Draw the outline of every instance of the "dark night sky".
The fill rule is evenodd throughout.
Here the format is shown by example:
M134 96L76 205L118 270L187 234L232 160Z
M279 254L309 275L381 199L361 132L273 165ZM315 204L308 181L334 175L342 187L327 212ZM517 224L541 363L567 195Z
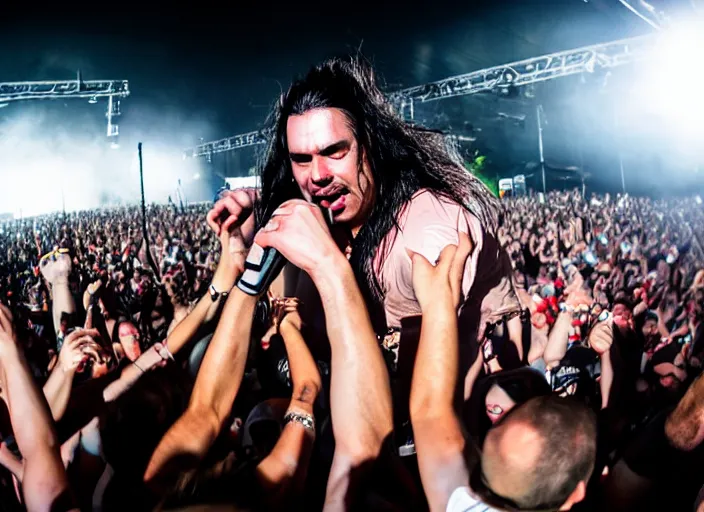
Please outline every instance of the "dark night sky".
M423 7L410 8L411 2L378 2L279 3L256 0L241 8L231 3L190 2L186 8L171 6L167 9L117 2L113 10L63 2L55 8L14 7L18 12L4 11L0 26L0 81L72 78L79 67L85 79L112 78L130 80L132 95L124 103L124 130L145 104L154 109L177 110L181 120L206 120L213 128L205 137L220 137L257 128L281 88L287 87L293 77L326 56L353 51L359 46L374 61L390 89L422 83L514 60L635 35L648 30L644 24L609 0L527 0L495 2L473 1L456 2L434 1Z

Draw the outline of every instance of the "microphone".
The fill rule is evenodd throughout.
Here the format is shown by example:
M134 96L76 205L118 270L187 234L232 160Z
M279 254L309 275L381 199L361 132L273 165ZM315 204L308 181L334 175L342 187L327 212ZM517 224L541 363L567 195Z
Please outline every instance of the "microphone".
M278 275L286 264L286 259L276 250L272 248L263 248L255 243L251 247L245 263L244 271L237 284L238 288L245 293L252 296L257 296L266 291L273 281ZM326 208L321 208L327 224L331 227L334 222L332 211Z

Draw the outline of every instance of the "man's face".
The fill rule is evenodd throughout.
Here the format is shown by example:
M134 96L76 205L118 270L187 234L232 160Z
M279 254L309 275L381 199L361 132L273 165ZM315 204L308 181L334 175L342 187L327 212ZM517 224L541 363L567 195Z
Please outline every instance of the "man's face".
M652 319L647 319L644 323L642 329L642 333L646 341L647 341L658 336L658 324L656 320Z
M370 169L364 156L361 171L359 165L360 148L346 116L339 109L313 109L302 115L291 116L288 120L287 127L288 148L294 179L298 185L304 198L332 211L335 221L346 223L355 234L366 220L374 204L374 184Z
M613 322L621 331L625 331L632 327L632 313L630 309L622 304L616 304L613 309Z
M133 324L129 323L120 324L118 333L119 339L126 356L130 361L134 361L141 356L141 350L139 342L140 338L139 332Z

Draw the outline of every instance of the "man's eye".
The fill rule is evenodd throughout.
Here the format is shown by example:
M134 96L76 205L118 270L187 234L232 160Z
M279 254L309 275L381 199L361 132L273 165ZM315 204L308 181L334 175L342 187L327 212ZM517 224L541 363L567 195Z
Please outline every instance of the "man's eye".
M312 157L309 155L290 154L290 158L292 162L300 165L304 164L309 163L312 161Z
M329 158L336 159L334 160L339 160L343 158L347 155L348 151L349 150L341 150L329 155Z

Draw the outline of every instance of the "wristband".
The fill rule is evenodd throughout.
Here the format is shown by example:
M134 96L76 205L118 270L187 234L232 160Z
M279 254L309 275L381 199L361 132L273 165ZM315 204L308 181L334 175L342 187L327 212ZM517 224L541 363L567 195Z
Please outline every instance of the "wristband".
M213 284L210 284L209 289L209 291L212 302L216 302L220 297L226 298L229 294L229 292L218 292L216 288L215 288Z
M292 423L297 423L301 425L308 430L315 432L315 420L313 416L309 414L301 414L293 411L289 411L284 417L283 421L285 425Z

